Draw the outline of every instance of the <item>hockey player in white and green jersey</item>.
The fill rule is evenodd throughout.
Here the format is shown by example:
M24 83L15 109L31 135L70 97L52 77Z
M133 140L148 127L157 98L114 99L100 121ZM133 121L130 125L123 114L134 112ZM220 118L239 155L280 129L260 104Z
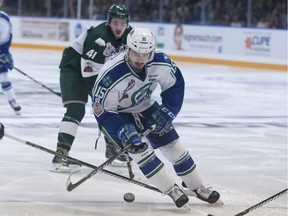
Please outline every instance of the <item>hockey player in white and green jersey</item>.
M198 198L209 203L216 203L220 196L218 192L205 187L198 173L196 165L189 153L181 142L178 134L173 126L172 122L180 111L183 103L185 83L181 71L169 57L162 52L155 52L155 38L149 29L145 28L135 28L127 35L127 46L126 50L107 61L100 71L93 89L93 104L94 114L98 122L101 126L104 134L112 140L121 148L129 144L133 146L129 151L129 156L138 164L140 169L150 182L156 186L165 194L169 195L178 207L184 206L189 200L178 185L175 184L174 175L168 171L166 166L154 153L154 149L159 149L162 153L172 164L176 173L181 179L184 185L196 194ZM153 125L157 126L147 137L149 144L143 143L138 135ZM161 91L161 101L158 102L153 99L152 95L158 85L160 85Z
M97 26L87 29L80 35L64 50L60 64L60 79L61 95L64 107L66 108L66 112L63 117L59 129L57 143L57 152L66 155L68 155L74 141L79 125L84 117L85 113L85 105L86 105L99 71L107 59L113 54L119 52L124 49L124 45L126 45L126 39L127 35L132 29L129 24L130 18L130 14L127 8L123 5L112 5L108 11L107 22L104 22ZM59 157L55 156L52 161L52 167L51 171L66 172L72 170L80 169L80 166L71 162L63 160ZM106 151L106 157L111 157L112 148L107 144ZM105 137L106 144L110 141Z

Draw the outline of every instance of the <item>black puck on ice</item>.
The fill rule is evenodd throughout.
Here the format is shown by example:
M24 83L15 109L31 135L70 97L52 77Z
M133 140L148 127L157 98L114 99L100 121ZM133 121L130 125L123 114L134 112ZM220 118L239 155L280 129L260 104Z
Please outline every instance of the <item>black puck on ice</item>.
M135 199L135 195L132 193L128 192L124 194L123 199L127 202L133 202Z

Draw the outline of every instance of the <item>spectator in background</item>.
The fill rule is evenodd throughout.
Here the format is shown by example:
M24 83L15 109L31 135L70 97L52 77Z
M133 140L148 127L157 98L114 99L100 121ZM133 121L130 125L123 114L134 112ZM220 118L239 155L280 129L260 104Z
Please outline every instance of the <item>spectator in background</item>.
M21 107L16 103L16 98L14 90L11 82L9 77L8 76L8 71L13 69L13 61L11 53L9 51L12 39L12 26L10 22L9 16L4 12L0 10L0 83L5 97L9 103L10 105L17 115L21 115L20 114ZM0 0L0 8L1 8L3 1L4 0Z
M130 18L135 21L147 22L152 21L167 23L177 23L199 25L228 26L246 27L251 27L255 28L258 22L269 13L273 13L276 8L277 13L270 21L270 28L283 29L287 28L287 0L255 0L251 1L252 11L248 11L248 0L159 0L117 0L118 4L128 4L130 12L134 15ZM77 0L70 0L66 5L61 1L49 1L45 0L45 4L40 4L41 0L28 0L22 1L12 0L5 3L5 11L12 15L25 16L55 17L76 18L77 12ZM111 3L116 1L94 0L93 5L92 14L88 0L82 0L81 11L81 19L88 18L100 20L104 20ZM248 18L251 14L252 24ZM274 20L275 16L279 17ZM162 14L160 7L162 7Z
M183 32L183 26L181 25L176 25L174 32L174 39L175 49L178 50L182 50L182 46Z
M83 31L83 28L80 22L78 23L77 23L74 29L74 35L76 39Z

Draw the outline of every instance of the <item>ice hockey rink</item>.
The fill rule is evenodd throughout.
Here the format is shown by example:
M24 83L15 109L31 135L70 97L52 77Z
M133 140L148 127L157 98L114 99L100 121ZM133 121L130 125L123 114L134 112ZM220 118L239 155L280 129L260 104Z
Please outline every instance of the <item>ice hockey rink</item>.
M70 193L66 190L65 183L68 177L67 173L53 173L49 171L51 165L52 155L5 137L0 142L0 216L109 216L114 215L135 216L184 215L203 216L209 214L217 216L232 216L254 205L287 188L287 72L241 68L217 65L178 63L186 80L186 95L182 110L175 121L175 126L187 148L196 162L205 184L219 191L224 205L210 205L190 196L190 210L177 208L169 197L145 188L99 172ZM9 72L17 95L17 100L22 107L22 116L16 116L0 91L0 121L5 125L6 133L55 151L58 128L64 112L60 97L50 92L16 70ZM16 67L55 91L59 91L59 73L58 66L61 56L61 51L14 49L12 51ZM86 115L80 127L70 155L71 156L97 166L105 161L104 153L105 149L103 136L99 141L97 151L94 147L98 132L97 125L88 103L86 111ZM258 216L287 216L287 193L247 214ZM72 181L77 181L92 170L84 166L80 172L72 176ZM105 168L128 177L127 167L114 167L110 166ZM133 192L136 197L134 202L126 203L122 196L127 192ZM134 163L133 168L136 180L147 182ZM172 171L172 167L156 149L157 154L162 158ZM181 182L175 175L175 182Z

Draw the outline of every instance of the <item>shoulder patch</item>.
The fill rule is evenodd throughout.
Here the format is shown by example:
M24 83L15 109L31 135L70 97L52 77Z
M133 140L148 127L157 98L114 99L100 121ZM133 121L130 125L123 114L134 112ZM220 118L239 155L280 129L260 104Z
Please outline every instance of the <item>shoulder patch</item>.
M165 61L166 62L170 63L171 61L171 59L169 58L170 57L165 54L163 54L163 57Z
M96 98L94 103L93 105L93 109L94 113L98 118L104 111L104 110L101 104L100 103L100 99L98 98Z
M106 45L105 41L101 38L97 38L99 39L95 40L95 44L96 43L100 46L105 46Z
M105 87L109 87L113 82L110 76L107 75L103 78L102 82Z

